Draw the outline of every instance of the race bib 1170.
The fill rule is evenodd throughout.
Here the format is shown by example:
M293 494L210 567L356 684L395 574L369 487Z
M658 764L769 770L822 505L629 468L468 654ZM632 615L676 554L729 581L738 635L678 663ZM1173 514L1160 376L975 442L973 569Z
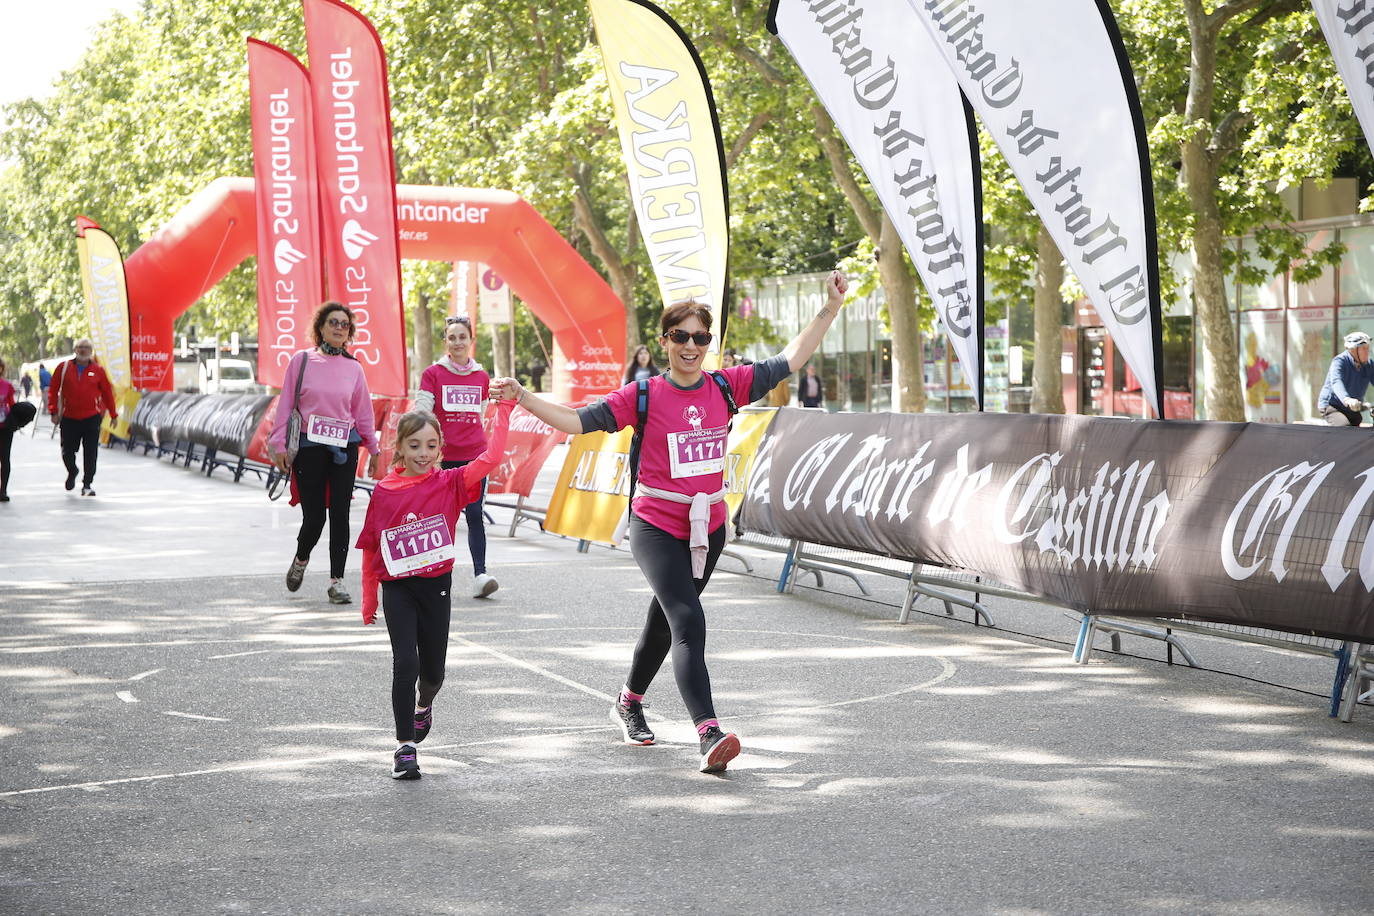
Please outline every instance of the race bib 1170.
M435 564L454 559L455 555L451 527L443 515L435 515L384 530L381 539L381 549L385 567L390 576L398 577Z

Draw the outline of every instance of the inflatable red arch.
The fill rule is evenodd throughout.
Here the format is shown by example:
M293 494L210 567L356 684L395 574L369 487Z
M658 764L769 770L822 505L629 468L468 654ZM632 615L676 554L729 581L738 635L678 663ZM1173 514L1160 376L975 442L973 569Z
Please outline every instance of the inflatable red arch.
M480 261L489 265L552 332L555 346L551 371L554 397L576 402L619 385L625 360L625 307L603 279L528 202L510 191L397 185L401 256L417 260ZM253 178L220 178L205 188L126 260L135 387L147 390L172 390L173 322L244 259L257 253Z

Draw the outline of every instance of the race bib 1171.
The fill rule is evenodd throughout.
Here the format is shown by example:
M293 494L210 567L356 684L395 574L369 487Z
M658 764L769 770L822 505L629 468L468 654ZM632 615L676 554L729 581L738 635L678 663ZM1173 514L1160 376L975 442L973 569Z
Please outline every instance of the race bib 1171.
M697 429L667 434L667 440L671 469L671 476L675 478L692 477L706 474L723 472L728 430L725 426L711 429Z

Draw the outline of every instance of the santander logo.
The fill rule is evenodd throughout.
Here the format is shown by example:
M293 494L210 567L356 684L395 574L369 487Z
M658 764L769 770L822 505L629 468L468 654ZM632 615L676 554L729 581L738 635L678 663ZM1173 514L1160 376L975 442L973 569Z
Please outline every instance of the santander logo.
M346 255L351 259L356 260L369 245L378 240L378 236L369 232L362 227L356 219L350 219L344 225L341 232L341 242Z
M306 259L307 255L293 247L289 240L281 239L276 243L274 251L274 262L277 272L283 275L289 274L295 265Z

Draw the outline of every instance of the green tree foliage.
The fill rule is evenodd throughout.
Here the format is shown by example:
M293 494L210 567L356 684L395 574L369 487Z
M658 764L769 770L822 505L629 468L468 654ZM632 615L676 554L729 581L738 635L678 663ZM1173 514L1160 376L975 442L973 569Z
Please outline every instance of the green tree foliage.
M22 358L53 351L85 321L71 224L77 214L88 215L110 230L128 255L213 178L251 173L245 36L257 36L304 57L303 25L297 0L146 0L136 13L107 20L76 68L62 75L52 96L7 107L0 139L0 350ZM1186 251L1197 261L1199 313L1217 391L1207 391L1209 415L1229 418L1227 385L1235 386L1234 332L1225 333L1223 275L1251 284L1290 266L1301 280L1338 257L1339 249L1306 250L1282 204L1281 191L1307 178L1328 179L1360 135L1313 17L1300 0L1118 0L1113 4L1135 68L1151 142L1166 301L1174 294L1169 259ZM657 290L633 215L600 59L585 0L464 0L358 0L388 48L398 179L408 183L510 188L526 198L604 275L628 306L630 342L656 337ZM893 284L888 298L913 305L888 318L907 348L934 328L933 314L908 262L885 229L873 195L782 44L764 30L768 0L661 0L697 45L713 84L727 157L731 213L731 271L734 278L823 270L842 261L861 289ZM1040 245L1040 224L999 155L984 142L984 191L990 316L1037 297L1051 300L1058 259ZM251 330L255 322L255 274L251 258L181 319L206 331ZM445 265L406 264L407 312L430 329L438 353L450 279ZM542 356L548 335L520 308L516 326L517 365ZM1240 234L1256 238L1255 259L1243 263L1223 240ZM919 359L907 356L915 375L899 400L909 407L922 401ZM765 339L772 329L739 324L734 333ZM479 353L490 362L492 340L479 333ZM1075 279L1064 274L1062 296L1076 295Z

